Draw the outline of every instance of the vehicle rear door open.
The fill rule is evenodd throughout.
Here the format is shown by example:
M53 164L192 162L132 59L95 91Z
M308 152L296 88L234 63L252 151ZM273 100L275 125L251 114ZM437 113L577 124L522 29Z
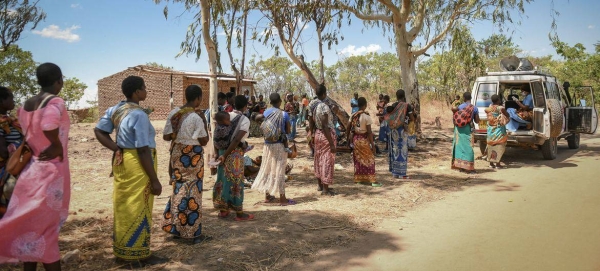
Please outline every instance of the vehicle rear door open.
M570 132L577 133L594 134L598 125L598 117L597 110L595 106L594 92L593 88L589 86L573 88L572 89L571 93L573 97L573 106L567 108L567 128Z
M532 93L534 105L533 112L532 120L533 128L533 132L537 134L546 138L550 138L550 115L546 107L546 101L543 84L541 79L530 80L530 85Z
M487 132L487 116L484 110L492 104L491 96L498 93L499 82L491 82L482 82L476 83L474 97L472 97L474 105L478 107L480 122L476 124L476 129L479 132Z

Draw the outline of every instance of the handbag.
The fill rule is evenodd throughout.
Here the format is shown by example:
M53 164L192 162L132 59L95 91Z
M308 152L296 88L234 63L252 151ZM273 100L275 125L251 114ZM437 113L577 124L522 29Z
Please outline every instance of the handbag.
M290 148L292 152L287 154L288 159L293 159L297 157L297 150L296 145L295 143L291 143L293 144Z
M26 140L26 132L23 135L23 141L13 154L11 155L6 164L6 169L10 174L14 176L18 176L31 159L32 155L32 150L28 144ZM43 99L36 109L37 110L41 108L44 104L54 97L56 95L49 95ZM31 126L31 122L30 122L26 131L27 132Z

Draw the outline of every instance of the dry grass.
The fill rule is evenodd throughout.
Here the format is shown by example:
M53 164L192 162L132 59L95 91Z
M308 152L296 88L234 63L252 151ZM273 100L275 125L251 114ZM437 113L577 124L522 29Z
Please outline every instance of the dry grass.
M385 186L378 188L354 184L351 154L339 154L335 161L345 168L335 173L335 190L340 194L334 197L320 196L313 175L313 162L307 158L309 151L307 145L299 142L299 157L290 162L296 165L286 186L286 195L299 203L293 206L283 207L263 203L264 194L249 189L245 191L244 209L256 215L256 220L242 223L217 218L217 211L212 208L212 189L215 178L209 177L205 179L203 201L203 232L215 239L198 245L192 245L189 240L174 240L160 230L161 216L168 198L167 175L168 144L160 139L163 122L154 122L157 131L159 178L165 187L163 194L155 199L152 244L152 248L156 255L169 258L170 263L146 269L154 270L284 270L312 260L317 256L350 243L368 231L373 231L384 218L400 219L405 211L419 206L424 203L441 199L448 193L471 185L491 184L490 180L473 179L449 170L449 159L451 144L449 138L449 129L436 130L431 127L424 127L424 136L418 147L409 157L409 173L414 180L407 182L392 179L387 169L387 157L376 157L378 180ZM112 179L108 177L110 170L110 154L94 138L91 124L74 124L71 129L69 150L72 178L71 214L60 235L61 254L77 249L83 252L81 259L67 262L63 270L113 270L122 267L115 263L112 254ZM445 114L441 108L425 106L423 110L423 119L428 120L432 117ZM250 143L256 146L249 154L254 157L262 153L261 139L251 138ZM0 270L20 270L13 266L0 266ZM305 133L300 132L299 140Z

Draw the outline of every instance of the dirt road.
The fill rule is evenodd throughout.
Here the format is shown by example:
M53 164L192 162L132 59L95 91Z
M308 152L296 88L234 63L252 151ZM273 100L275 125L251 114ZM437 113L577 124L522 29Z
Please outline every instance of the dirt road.
M479 176L466 181L477 182L478 177L494 181L453 193L448 198L434 202L413 210L400 217L387 219L381 225L348 247L324 253L313 263L300 266L306 270L600 270L600 136L582 137L580 151L569 150L564 141L559 142L559 157L553 161L544 161L537 151L511 150L505 156L511 167L507 169L483 173Z

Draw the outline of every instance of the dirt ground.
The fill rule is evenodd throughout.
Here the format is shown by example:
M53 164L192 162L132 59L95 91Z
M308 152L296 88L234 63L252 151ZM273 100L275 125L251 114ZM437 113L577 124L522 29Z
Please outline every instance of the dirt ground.
M262 203L264 195L249 189L245 190L244 209L256 215L255 221L241 222L217 219L217 211L212 208L212 189L215 180L212 176L204 179L203 209L203 232L215 239L193 246L189 240L174 240L160 230L161 216L170 192L167 173L168 144L161 140L164 122L156 121L154 125L157 131L158 171L163 187L163 194L154 200L152 249L156 255L169 258L169 263L152 267L145 270L284 270L292 268L300 263L311 263L332 248L344 247L353 244L379 226L384 219L403 217L408 211L428 202L439 201L455 191L460 191L467 187L493 181L479 175L469 176L450 170L451 146L451 128L423 127L423 139L419 141L417 149L409 153L409 173L411 181L394 180L387 170L387 156L376 157L376 167L378 179L384 186L379 188L354 184L351 154L338 154L336 162L345 169L335 171L335 189L339 194L333 197L322 196L316 190L312 161L308 158L309 150L305 143L298 144L299 156L291 162L295 166L286 187L286 196L297 201L297 205L284 207ZM116 270L122 267L116 264L112 252L112 178L109 178L111 153L99 144L93 134L93 124L72 124L70 133L69 154L72 175L71 184L72 193L69 219L61 230L60 243L62 255L77 249L81 252L79 259L68 260L63 266L65 270ZM250 153L251 158L262 154L262 144L260 139L252 138L248 141L256 147ZM482 173L491 172L483 161L477 159L476 167ZM19 266L0 266L0 270L18 270ZM301 130L299 139L306 134ZM207 166L206 176L210 176Z

